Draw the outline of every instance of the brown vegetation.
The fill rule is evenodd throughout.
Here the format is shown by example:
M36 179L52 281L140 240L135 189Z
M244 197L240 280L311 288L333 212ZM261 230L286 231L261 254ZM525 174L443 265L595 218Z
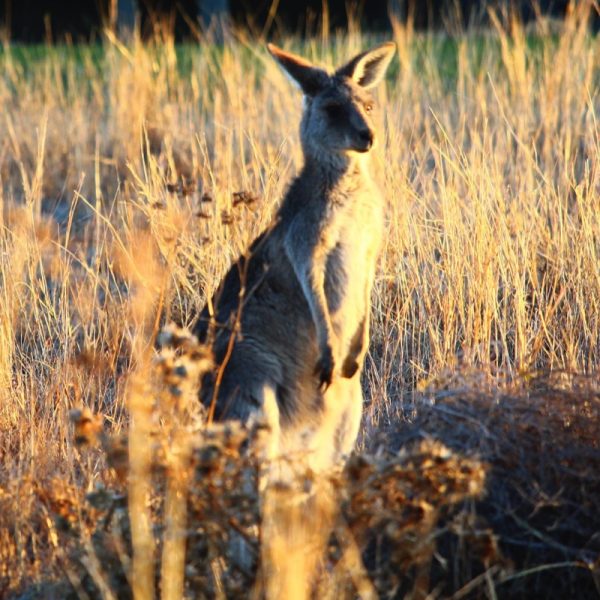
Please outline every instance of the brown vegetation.
M248 429L207 430L195 399L197 378L210 359L192 343L157 356L154 343L165 321L188 326L233 259L263 229L301 159L296 141L296 93L267 58L263 46L240 40L183 53L165 38L153 44L107 42L101 58L85 47L71 54L49 47L43 57L21 62L17 47L3 49L0 89L0 596L6 598L123 597L134 587L137 597L150 597L160 579L164 597L176 598L184 587L215 597L265 589L269 573L230 564L232 536L256 550L260 535L256 473L262 464L242 443L248 435L261 437L260 423ZM599 592L598 371L600 364L600 235L599 40L586 29L588 3L578 3L563 24L537 23L533 32L499 16L494 32L468 33L453 40L395 24L401 64L379 96L387 135L376 151L374 170L389 201L386 238L373 301L373 337L364 378L367 398L360 455L326 485L339 509L313 582L320 597L341 597L350 590L390 597L435 595L461 597L590 597ZM353 31L322 43L307 43L303 53L332 64L375 41ZM75 439L99 442L83 449Z

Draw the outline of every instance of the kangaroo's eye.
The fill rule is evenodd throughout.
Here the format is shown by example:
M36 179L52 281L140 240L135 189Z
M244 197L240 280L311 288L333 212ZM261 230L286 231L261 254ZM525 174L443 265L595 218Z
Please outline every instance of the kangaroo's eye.
M324 108L328 116L333 119L342 115L342 108L341 104L337 103L329 103L324 106Z
M370 113L372 112L374 107L373 103L366 103L364 107L366 113Z

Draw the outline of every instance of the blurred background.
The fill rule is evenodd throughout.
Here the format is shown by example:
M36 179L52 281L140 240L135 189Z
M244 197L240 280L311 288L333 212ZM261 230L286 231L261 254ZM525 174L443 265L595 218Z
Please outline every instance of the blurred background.
M385 31L389 26L389 14L394 14L402 20L411 19L416 29L433 29L486 24L489 6L513 11L526 23L541 14L562 19L568 9L569 0L416 0L211 0L1 0L0 26L5 38L22 42L92 41L101 34L103 28L108 27L123 32L139 24L142 35L151 36L158 25L169 25L179 41L198 38L202 30L217 20L273 37L284 32L302 35L316 31L342 29L347 27L349 18L359 22L362 28ZM598 30L599 20L597 14L593 29Z

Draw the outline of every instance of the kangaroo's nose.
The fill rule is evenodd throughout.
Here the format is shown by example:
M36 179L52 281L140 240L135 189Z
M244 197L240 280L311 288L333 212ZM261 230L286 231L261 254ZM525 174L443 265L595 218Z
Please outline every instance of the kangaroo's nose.
M359 131L358 136L361 142L363 142L366 149L370 149L373 144L374 139L374 135L372 131L368 129L364 129Z

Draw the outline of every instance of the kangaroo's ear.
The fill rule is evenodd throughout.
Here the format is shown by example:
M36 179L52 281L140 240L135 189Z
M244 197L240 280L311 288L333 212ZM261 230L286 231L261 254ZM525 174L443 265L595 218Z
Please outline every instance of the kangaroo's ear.
M396 51L396 44L393 42L388 42L358 55L345 65L336 71L335 75L350 78L358 84L367 89L375 86L381 81Z
M323 70L313 65L308 61L291 53L285 51L271 44L266 45L270 53L301 88L305 95L313 96L323 89L329 81L329 75Z

